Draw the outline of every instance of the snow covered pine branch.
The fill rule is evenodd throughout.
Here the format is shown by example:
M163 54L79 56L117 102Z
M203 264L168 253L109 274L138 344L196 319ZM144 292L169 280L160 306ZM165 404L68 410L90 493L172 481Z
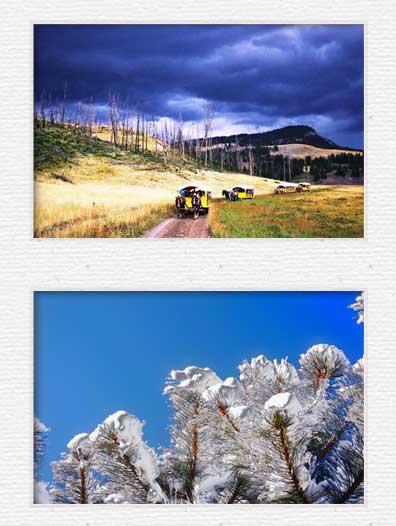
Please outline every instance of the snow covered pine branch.
M348 307L350 308L356 312L357 312L357 323L359 324L364 323L364 292L363 292L358 296L356 298L355 303L352 304Z
M50 491L52 502L62 503L363 503L363 359L352 366L341 350L332 345L317 344L301 356L298 370L285 359L271 361L260 355L239 365L239 378L220 379L212 369L190 366L183 370L172 370L164 391L172 406L171 447L162 449L158 454L145 443L142 432L143 423L125 411L120 411L110 416L92 432L79 434L68 443L68 449L60 460L52 463L54 483Z

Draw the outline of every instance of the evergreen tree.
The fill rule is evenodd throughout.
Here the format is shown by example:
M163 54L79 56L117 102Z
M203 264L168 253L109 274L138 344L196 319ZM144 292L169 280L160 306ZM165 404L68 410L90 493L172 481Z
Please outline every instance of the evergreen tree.
M363 358L351 365L341 349L329 344L316 344L300 356L298 369L285 359L272 361L261 355L239 364L239 378L220 379L212 369L192 366L171 372L164 393L169 397L173 412L170 447L163 450L160 458L142 439L142 422L123 410L111 415L89 435L85 433L76 436L68 445L69 453L63 453L60 461L52 463L55 485L51 492L55 502L68 503L135 503L140 502L175 503L362 503L364 498L364 371ZM357 313L357 323L363 323L364 298L362 293L350 307Z
M93 470L93 464L95 452L92 444L87 433L82 433L75 436L67 445L69 451L61 454L61 460L52 462L52 470L55 483L50 492L52 498L55 503L70 504L84 504L101 502L97 495L97 490L99 483L96 479Z

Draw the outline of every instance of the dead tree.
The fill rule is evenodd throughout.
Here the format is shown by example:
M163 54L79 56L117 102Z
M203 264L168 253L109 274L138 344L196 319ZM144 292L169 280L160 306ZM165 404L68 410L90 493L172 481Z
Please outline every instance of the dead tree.
M215 114L214 110L213 109L210 105L207 105L205 118L204 121L204 133L205 155L205 167L209 166L208 165L208 141L210 132Z
M183 129L184 125L183 121L182 116L180 113L179 116L178 126L177 133L177 141L179 156L180 159L184 159L184 142Z
M146 118L145 121L145 151L148 151L148 144L149 126L149 122Z
M65 123L66 102L67 98L67 94L68 86L67 81L65 81L64 86L63 97L61 106L60 119L60 123L62 128L64 127Z
M163 155L165 165L167 165L168 161L168 132L167 121L165 120L164 128L163 133L162 139Z
M144 114L142 112L141 121L141 133L142 135L141 140L141 146L142 152L144 152L145 146L145 136L144 132L145 124Z
M45 101L45 92L42 92L41 97L41 103L40 116L43 129L46 125L46 120Z
M248 151L249 169L249 174L252 175L253 175L254 165L253 153L253 149L252 145L249 145L248 147Z
M48 97L49 116L49 122L50 126L54 126L55 122L55 112L52 97L51 92Z
M127 98L125 109L123 113L122 122L122 137L121 144L123 148L128 149L128 138L129 118L129 103Z
M109 93L108 107L109 109L109 117L112 131L111 136L112 143L113 141L116 147L119 145L119 139L118 141L119 136L120 116L120 112L119 97L117 94L113 94Z
M81 112L82 108L81 101L79 101L76 108L75 127L75 128L79 134L80 131L81 117Z
M135 151L138 152L140 148L140 120L139 111L137 112L136 123L136 130Z
M240 138L236 137L235 152L235 163L236 169L239 173L240 169L240 152L239 143L239 139Z
M86 131L89 138L92 138L93 130L93 125L95 118L95 116L93 108L93 101L92 97L91 97L86 113L86 120L85 118L86 124Z

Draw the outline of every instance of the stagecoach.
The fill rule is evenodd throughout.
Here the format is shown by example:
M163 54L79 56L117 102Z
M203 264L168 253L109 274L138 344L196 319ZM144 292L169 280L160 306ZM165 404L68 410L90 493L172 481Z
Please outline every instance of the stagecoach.
M290 183L284 182L282 183L277 185L274 190L274 193L277 194L292 193L297 191L297 184L293 183Z
M254 196L254 187L250 185L244 185L239 185L232 188L233 193L234 192L238 194L237 195L238 199L252 199Z
M311 184L307 182L302 182L300 183L299 183L296 190L297 192L301 192L310 191L311 189Z
M209 207L212 197L212 192L210 188L202 184L196 183L190 183L177 190L176 203L175 201L177 212L179 217L183 217L188 214L193 214L194 219L198 219L200 211L207 215Z

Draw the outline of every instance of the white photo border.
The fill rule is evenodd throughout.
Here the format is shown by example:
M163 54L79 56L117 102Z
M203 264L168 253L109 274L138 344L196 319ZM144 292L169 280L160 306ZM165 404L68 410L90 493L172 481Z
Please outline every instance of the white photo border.
M391 0L345 2L345 0L315 1L250 0L242 4L234 0L176 2L163 0L145 3L125 0L100 1L15 1L5 3L2 14L0 40L2 61L1 88L2 175L0 179L1 217L0 243L2 308L0 312L1 394L0 419L4 427L0 436L2 517L6 524L62 526L72 523L102 526L121 524L235 526L265 524L318 526L358 524L364 526L393 524L396 509L392 483L396 467L394 451L396 430L393 401L396 395L395 368L395 336L396 250L395 235L396 215L394 173L394 113L396 105L395 76L396 7ZM33 102L32 41L33 23L364 23L366 36L365 116L366 202L365 239L163 239L33 239L33 167L32 126ZM365 494L367 503L358 506L286 505L211 505L45 506L32 504L33 328L33 294L35 290L325 290L365 290L368 296L365 332L366 366L366 469L369 478Z

